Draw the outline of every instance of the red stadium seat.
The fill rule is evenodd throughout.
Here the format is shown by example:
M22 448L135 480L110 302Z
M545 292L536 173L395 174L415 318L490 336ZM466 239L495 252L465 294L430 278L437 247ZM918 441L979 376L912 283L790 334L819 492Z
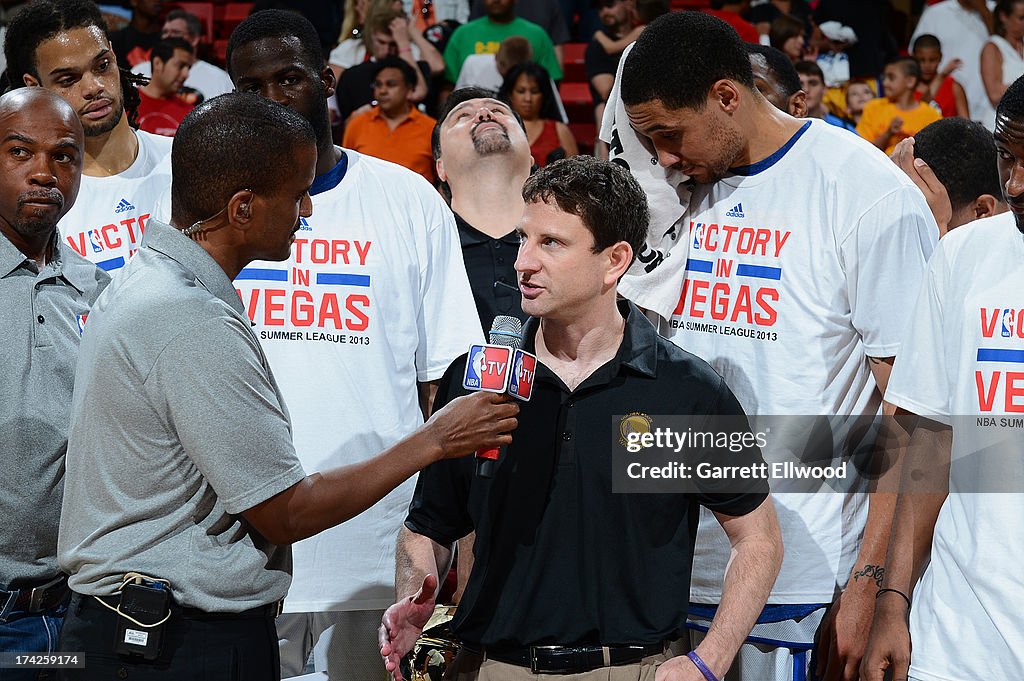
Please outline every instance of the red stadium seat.
M593 154L597 133L596 125L593 123L570 123L569 127L576 141L581 154Z
M216 65L226 69L226 56L228 41L227 39L218 39L214 41L211 55Z
M250 2L228 2L224 7L224 11L223 18L218 31L219 37L227 39L236 26L242 22L249 14L253 8L254 3Z
M571 82L584 83L587 82L585 72L585 62L584 57L587 43L566 43L562 45L564 65L564 82Z

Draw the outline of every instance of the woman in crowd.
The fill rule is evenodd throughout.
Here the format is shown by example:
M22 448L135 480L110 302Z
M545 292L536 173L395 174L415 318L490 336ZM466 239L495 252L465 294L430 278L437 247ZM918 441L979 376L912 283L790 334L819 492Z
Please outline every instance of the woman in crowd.
M991 107L979 119L992 131L995 120L995 108L1010 84L1024 74L1024 0L998 0L993 13L994 34L990 36L981 53L981 76Z
M524 122L534 161L539 166L543 167L550 161L578 155L577 143L567 125L560 121L548 71L534 62L528 61L517 65L509 70L499 91L499 97L521 116Z

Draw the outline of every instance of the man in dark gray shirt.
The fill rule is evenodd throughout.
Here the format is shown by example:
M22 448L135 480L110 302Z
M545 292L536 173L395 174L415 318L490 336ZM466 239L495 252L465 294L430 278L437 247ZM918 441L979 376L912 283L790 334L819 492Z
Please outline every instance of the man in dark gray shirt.
M83 157L84 132L76 112L62 99L46 89L19 89L0 98L0 367L0 570L0 652L52 652L69 593L56 561L57 532L63 484L73 380L81 330L93 302L110 279L105 273L72 251L57 235L56 224L74 202L78 194ZM4 679L34 679L35 670L4 669Z
M229 93L203 103L183 120L172 149L172 225L150 221L141 248L95 306L77 370L58 553L73 593L60 645L63 651L84 651L89 667L65 677L107 679L126 672L134 679L241 679L257 681L279 679L278 642L274 620L291 581L291 543L341 523L368 508L417 470L434 461L511 441L517 409L502 396L475 394L378 455L353 465L306 475L293 449L288 411L232 281L251 260L286 260L302 217L312 215L310 192L318 154L313 129L298 113L253 94ZM153 587L145 598L160 600L159 592L170 590L171 603L144 609L155 618L143 623L119 615L138 592L132 574Z

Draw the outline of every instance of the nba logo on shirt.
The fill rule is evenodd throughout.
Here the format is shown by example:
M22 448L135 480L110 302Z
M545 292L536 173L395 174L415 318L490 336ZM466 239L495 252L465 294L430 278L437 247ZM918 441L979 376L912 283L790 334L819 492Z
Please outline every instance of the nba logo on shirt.
M103 250L99 237L99 233L95 230L89 230L89 240L93 250L96 253L101 253Z
M1004 309L1002 315L1002 322L1001 337L1008 338L1012 337L1014 325L1014 310L1010 309Z
M88 313L76 314L77 322L80 334L80 337L84 332L84 327L87 321Z
M697 250L701 250L701 238L703 233L703 229L704 225L699 222L694 230L693 245L693 249Z
M517 349L514 354L513 365L508 391L513 396L524 401L529 401L532 394L537 360L532 354Z
M468 354L463 386L465 389L498 392L504 392L508 383L512 354L512 349L506 346L484 345L473 345Z

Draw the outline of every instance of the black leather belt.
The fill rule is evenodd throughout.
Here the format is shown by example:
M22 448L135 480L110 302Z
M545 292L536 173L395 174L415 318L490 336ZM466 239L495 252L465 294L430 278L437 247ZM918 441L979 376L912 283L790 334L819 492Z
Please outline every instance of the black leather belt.
M504 650L487 649L483 651L464 646L468 651L480 654L485 654L487 658L511 664L530 668L532 673L577 673L610 666L616 666L636 663L649 656L661 654L667 649L667 642L641 646L533 646L516 649Z
M171 605L171 614L177 614L184 619L206 621L275 618L282 613L284 600L238 612L210 612L191 607L183 607L176 604ZM85 607L92 606L102 608L103 606L96 603L97 599L110 607L102 609L110 611L110 608L117 608L119 601L119 596L90 597L75 593L72 598L72 607L78 607L78 603Z
M3 603L8 601L13 595L14 601L8 610L12 613L16 612L35 613L45 612L53 609L60 605L69 595L66 576L62 574L51 580L36 587L24 588L8 591L0 591L0 597L6 596L5 600L0 602L0 610L2 610Z

